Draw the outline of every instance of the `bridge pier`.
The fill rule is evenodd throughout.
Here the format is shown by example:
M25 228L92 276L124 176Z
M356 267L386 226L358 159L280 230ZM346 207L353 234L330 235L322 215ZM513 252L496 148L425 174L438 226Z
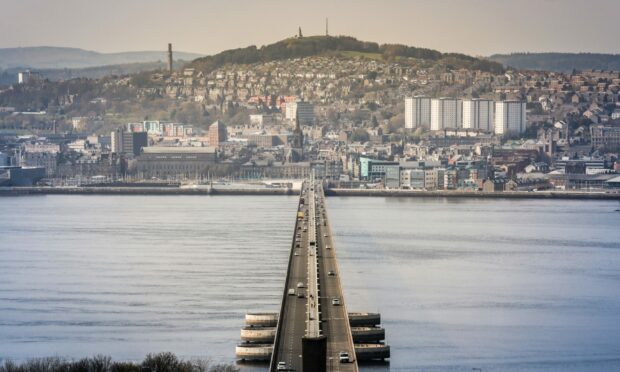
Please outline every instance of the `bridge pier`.
M302 337L302 372L326 372L327 368L327 338L323 335L316 337L310 337L306 336Z

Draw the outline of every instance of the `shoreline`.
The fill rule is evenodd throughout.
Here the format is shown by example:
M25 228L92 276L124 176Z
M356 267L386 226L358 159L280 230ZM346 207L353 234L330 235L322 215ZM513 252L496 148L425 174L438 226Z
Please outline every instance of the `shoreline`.
M299 190L294 189L276 188L191 188L165 187L0 187L0 196L57 195L210 195L214 196L219 195L299 195ZM524 191L510 192L498 192L488 193L477 191L443 191L395 190L373 189L326 189L325 193L327 197L406 197L439 198L495 198L518 199L569 199L592 200L620 200L620 192L587 192L565 191L550 191L528 192Z
M0 187L0 196L8 196L49 195L214 195L299 195L299 191L292 189L275 188L271 189L267 188L230 189L224 188L188 188L166 187Z
M601 192L552 191L526 192L528 191L502 192L462 191L452 190L429 191L411 190L357 189L326 189L326 196L331 197L336 196L341 197L354 196L358 197L362 196L367 197L401 197L444 198L477 198L522 199L570 199L593 200L620 200L620 192L613 193Z

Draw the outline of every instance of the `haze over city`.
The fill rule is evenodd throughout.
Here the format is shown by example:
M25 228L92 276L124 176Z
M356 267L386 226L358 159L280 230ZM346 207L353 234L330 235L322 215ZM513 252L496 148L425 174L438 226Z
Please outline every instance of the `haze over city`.
M456 371L549 372L620 371L620 239L620 44L618 40L619 0L288 1L190 0L0 0L0 372L327 372Z
M545 0L500 1L492 0L455 1L437 0L403 1L280 1L211 1L191 0L173 1L128 0L91 1L75 0L4 0L0 6L0 48L35 46L54 46L75 47L102 52L161 50L171 41L177 50L207 54L212 54L228 49L250 45L262 45L294 35L299 25L306 35L324 34L325 18L329 17L331 35L351 35L360 39L384 43L398 43L440 50L486 56L497 53L524 52L583 52L620 53L617 27L620 2L613 0ZM16 15L28 15L26 19Z

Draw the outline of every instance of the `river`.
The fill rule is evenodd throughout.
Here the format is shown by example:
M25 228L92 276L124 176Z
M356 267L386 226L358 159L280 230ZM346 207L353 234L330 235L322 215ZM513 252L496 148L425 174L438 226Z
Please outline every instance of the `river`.
M620 370L620 215L614 202L597 201L342 197L327 200L349 310L380 311L392 351L391 365L367 367L363 370L423 371L438 370L580 371L585 370ZM0 197L0 358L23 360L31 357L57 355L75 358L102 353L117 359L139 360L148 352L172 351L185 358L207 357L219 362L232 362L245 312L278 310L294 222L297 197L291 196L58 196Z

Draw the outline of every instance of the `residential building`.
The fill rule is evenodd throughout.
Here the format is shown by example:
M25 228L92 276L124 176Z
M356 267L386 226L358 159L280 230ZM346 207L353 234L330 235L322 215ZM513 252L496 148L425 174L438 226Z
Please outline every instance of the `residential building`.
M526 102L522 101L499 101L495 103L495 127L494 125L495 134L500 135L509 135L520 134L524 132L526 128Z
M494 104L492 100L478 99L463 100L462 127L468 129L480 129L488 132L492 131L493 125Z
M430 128L431 114L431 101L430 97L417 96L405 98L405 129L413 129L421 127L426 128Z
M442 130L445 128L457 128L461 127L462 119L462 104L461 100L453 98L440 98L431 100L431 115L430 130Z

